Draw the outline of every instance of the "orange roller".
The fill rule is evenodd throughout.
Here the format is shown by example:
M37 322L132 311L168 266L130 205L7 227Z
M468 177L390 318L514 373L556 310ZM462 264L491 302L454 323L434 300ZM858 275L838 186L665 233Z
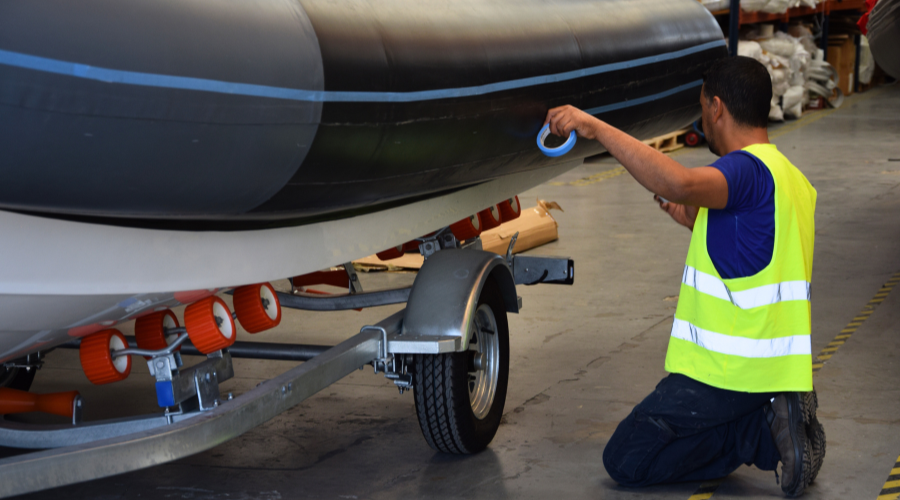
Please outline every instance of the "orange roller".
M478 215L474 215L450 225L451 231L458 240L462 241L471 239L479 236L482 231L481 224Z
M208 354L227 347L233 344L235 340L235 326L231 313L223 300L216 296L212 296L189 305L185 310L184 316L185 326L191 341L201 353Z
M395 259L404 256L404 245L398 245L398 246L376 253L376 255L380 260L385 261Z
M69 418L73 417L75 401L80 396L77 391L43 394L36 394L9 388L0 388L0 414L10 414L32 412L40 412L58 415Z
M135 320L135 337L138 347L142 349L153 350L165 349L170 343L175 341L176 335L166 335L166 330L179 327L179 323L174 313L170 310L164 310L143 316Z
M521 215L521 208L517 195L515 197L502 202L497 205L499 209L501 222L504 223L508 222L517 218Z
M273 328L279 324L281 319L281 309L279 300L273 287L268 283L248 285L235 289L233 302L235 311L242 327L249 333L256 333Z
M501 218L500 211L496 205L477 213L480 220L482 230L489 230L498 227L501 223Z
M127 342L123 334L115 329L107 329L84 338L81 342L79 353L82 367L86 376L93 384L100 385L119 381L128 377L131 369L131 356L121 356L113 359L111 350L119 350L127 348Z

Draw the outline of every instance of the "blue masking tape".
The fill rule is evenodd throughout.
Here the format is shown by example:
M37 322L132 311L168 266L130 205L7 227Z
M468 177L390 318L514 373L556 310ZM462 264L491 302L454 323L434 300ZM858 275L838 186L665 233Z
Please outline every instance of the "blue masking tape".
M569 152L573 148L576 141L576 134L574 130L570 132L569 136L565 143L558 147L554 148L549 148L544 145L544 141L550 134L549 123L543 126L537 137L537 144L540 150L548 157L556 157L561 156Z

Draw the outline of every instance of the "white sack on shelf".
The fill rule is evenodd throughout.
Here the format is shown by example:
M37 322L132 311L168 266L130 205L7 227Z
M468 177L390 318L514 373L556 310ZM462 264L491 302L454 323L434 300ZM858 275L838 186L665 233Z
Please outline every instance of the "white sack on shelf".
M775 37L765 40L760 41L760 45L765 51L785 58L789 58L794 54L797 44L778 35L783 35L779 31L775 36Z
M769 119L773 121L784 121L784 117L783 112L779 104L780 98L774 95L770 105Z
M704 7L711 11L715 11L729 9L730 5L730 0L700 0Z
M769 3L769 0L741 0L741 9L747 12L753 12L761 10Z
M776 14L785 13L791 5L790 0L770 0L761 10L765 12L770 13Z
M802 114L802 108L805 90L803 86L791 86L782 97L782 108L786 117L799 118Z
M870 84L873 76L874 76L875 64L874 58L871 51L867 36L861 36L860 41L860 54L859 77L859 82L863 84Z
M758 42L752 41L748 41L740 40L738 46L738 55L752 58L758 61L762 62L762 48Z

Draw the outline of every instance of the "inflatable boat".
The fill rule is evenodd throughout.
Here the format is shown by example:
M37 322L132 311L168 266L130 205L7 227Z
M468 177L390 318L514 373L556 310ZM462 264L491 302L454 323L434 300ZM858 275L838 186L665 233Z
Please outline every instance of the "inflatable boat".
M603 150L596 142L580 141L565 156L547 157L534 143L548 108L571 103L642 139L686 126L699 115L698 97L704 69L727 52L719 25L695 0L417 0L266 0L255 2L176 0L35 0L0 4L0 320L0 360L6 361L80 337L162 307L181 304L219 289L299 275L384 250L447 225L552 178Z

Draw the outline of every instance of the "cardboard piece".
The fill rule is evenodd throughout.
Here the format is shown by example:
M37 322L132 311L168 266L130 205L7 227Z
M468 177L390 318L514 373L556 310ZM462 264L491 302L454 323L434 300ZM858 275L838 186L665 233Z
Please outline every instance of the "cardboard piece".
M835 35L830 37L829 36L828 47L827 61L834 67L838 74L838 86L846 97L852 95L854 88L854 82L856 51L855 43L853 38L847 35Z
M513 253L518 253L558 239L558 224L549 212L552 209L563 211L558 203L538 199L536 206L522 210L520 217L491 230L484 231L481 235L483 250L505 255L512 236L519 233ZM387 261L382 261L375 255L354 261L354 266L360 271L376 271L419 270L424 262L424 258L419 253L408 253L401 257Z

